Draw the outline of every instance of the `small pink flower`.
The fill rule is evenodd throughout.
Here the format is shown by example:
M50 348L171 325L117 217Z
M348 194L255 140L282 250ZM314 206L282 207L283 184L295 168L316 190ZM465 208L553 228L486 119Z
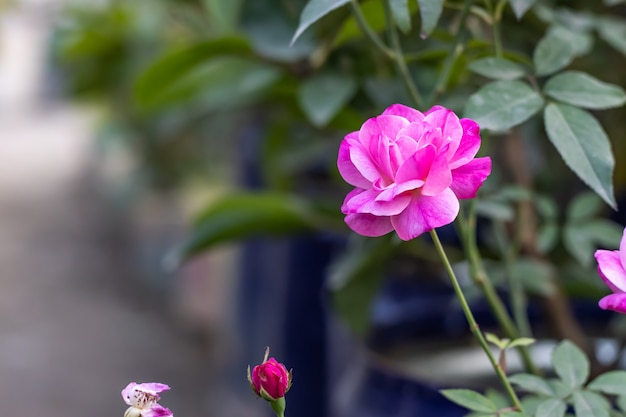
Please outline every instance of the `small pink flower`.
M121 393L124 400L129 407L125 413L125 417L173 417L173 412L157 403L160 399L159 393L170 389L169 385L158 383L139 383L131 382L123 389Z
M291 385L292 375L281 362L280 363L273 358L268 359L269 353L269 347L266 351L263 363L254 367L251 374L248 367L248 379L252 388L257 395L269 401L274 401L285 396Z
M604 297L599 301L599 305L602 309L615 311L626 314L626 230L625 228L620 244L619 250L596 250L595 257L598 263L598 273L607 285L614 293Z
M401 239L410 240L426 232L454 221L459 211L459 199L474 198L478 190L491 171L491 158L475 158L481 142L478 124L470 119L460 119L450 110L437 105L424 113L403 105L395 104L386 109L380 116L367 120L358 131L347 134L340 146L338 158L338 169L345 181L356 187L345 199L342 208L346 222L351 229L364 236L380 236L395 230Z

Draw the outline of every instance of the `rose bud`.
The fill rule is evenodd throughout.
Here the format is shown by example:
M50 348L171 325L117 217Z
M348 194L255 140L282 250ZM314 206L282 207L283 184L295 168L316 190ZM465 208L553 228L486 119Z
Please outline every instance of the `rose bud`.
M292 376L291 371L287 371L286 367L273 358L268 359L269 353L269 348L267 348L265 354L263 363L254 367L250 375L250 368L248 368L248 380L255 393L266 400L272 402L282 398L289 389L291 385Z

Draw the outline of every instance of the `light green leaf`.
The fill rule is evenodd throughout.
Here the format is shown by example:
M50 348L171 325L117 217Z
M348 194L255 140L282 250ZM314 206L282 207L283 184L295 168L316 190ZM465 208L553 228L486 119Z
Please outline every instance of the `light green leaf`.
M555 371L559 378L568 385L573 388L579 387L583 385L589 376L589 361L581 349L568 340L564 340L552 351L552 363Z
M565 103L591 109L604 109L622 106L626 101L626 94L621 87L603 82L585 73L577 71L569 71L556 75L549 80L544 87L544 91L547 95Z
M307 117L315 126L320 127L326 126L332 119L354 95L357 90L357 84L353 77L337 73L321 73L307 80L299 86L297 94L299 103Z
M468 67L471 71L492 79L509 80L520 78L525 74L524 68L518 64L503 58L493 57L489 57L487 58L483 58L472 62Z
M486 85L469 97L465 109L465 116L474 120L479 124L481 128L496 131L504 131L525 121L540 110L543 105L543 98L525 83L518 81L496 81Z
M604 18L598 19L597 26L597 30L600 37L615 49L626 55L626 21L614 18Z
M514 212L511 206L505 202L489 199L480 199L476 204L476 211L478 215L499 220L506 221L511 221L514 217Z
M508 0L511 6L517 19L520 20L527 11L532 7L536 0Z
M623 229L620 225L611 221L604 219L597 219L571 224L567 224L564 230L563 242L565 247L568 251L581 265L589 267L593 262L593 255L598 245L607 248L612 247L617 248L622 235Z
M564 401L560 399L556 398L550 398L543 402L538 405L536 412L534 415L536 417L563 417L566 411L566 405Z
M505 349L508 344L511 340L507 338L501 339L499 338L494 334L486 332L485 335L486 340L494 345L500 349Z
M563 28L558 27L550 30L538 43L534 51L533 58L536 74L539 76L549 75L568 65L574 58L578 54L575 46L571 41L572 32Z
M443 0L417 0L418 2L421 19L421 32L420 34L422 38L426 38L429 36L436 26L443 10Z
M523 390L537 394L549 396L554 396L554 391L546 381L535 375L522 373L520 374L516 374L509 377L509 381Z
M211 21L213 25L217 26L220 32L227 32L235 30L241 9L242 5L242 0L231 0L227 1L221 0L202 0L211 17Z
M626 394L622 394L617 397L616 402L617 405L621 410L626 412Z
M549 253L556 245L558 243L559 233L560 228L557 223L552 221L548 221L540 226L538 231L537 242L537 249L540 253L545 254Z
M552 265L550 263L536 259L528 258L519 258L512 266L512 270L513 278L521 282L525 290L532 294L549 295L554 293L555 287L552 279L553 275Z
M587 391L577 391L572 394L574 409L576 417L609 417L609 406L605 399L597 394Z
M620 395L624 394L626 383L626 371L616 370L614 371L610 371L600 375L591 382L587 387L589 389L602 392L606 394L615 395Z
M599 213L603 206L602 201L595 193L588 191L579 194L571 201L567 208L567 216L568 222L577 222L589 219L593 217Z
M198 216L188 237L172 252L167 257L165 262L169 268L176 268L185 260L190 257L220 244L260 235L283 236L301 232L310 231L314 229L312 208L304 200L291 196L266 193L241 193L225 196L212 203Z
M403 33L408 33L411 29L411 17L408 4L408 0L390 0L390 5L393 18L397 25Z
M332 11L350 2L350 0L310 0L305 6L300 16L300 23L291 41L292 45L308 27Z
M483 413L495 413L497 410L497 406L488 398L478 392L467 389L448 389L440 391L440 393L453 402L470 410Z
M547 106L544 113L545 124L548 137L566 163L578 176L584 182L612 207L616 209L612 180L613 170L615 164L609 140L601 125L592 115L585 111L568 105L551 103Z
M520 337L515 339L508 344L507 348L512 348L522 346L528 346L534 344L536 341L536 339L528 337Z

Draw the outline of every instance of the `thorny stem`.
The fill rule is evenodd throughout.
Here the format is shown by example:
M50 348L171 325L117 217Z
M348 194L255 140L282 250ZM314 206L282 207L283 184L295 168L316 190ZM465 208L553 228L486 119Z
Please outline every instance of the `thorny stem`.
M392 48L394 52L394 60L407 89L417 108L421 108L423 106L424 102L409 72L400 43L399 37L392 20L389 0L383 0L386 24Z
M469 212L466 217L461 212L457 218L457 224L460 230L463 244L463 248L470 265L470 275L474 283L480 288L505 335L511 339L515 339L520 336L519 332L512 320L501 299L497 293L482 263L481 256L477 246L475 238L476 234L476 224L475 201L471 200L469 208ZM517 349L527 371L536 374L540 374L532 359L526 346L520 346Z
M478 325L468 304L461 287L449 261L442 245L438 237L436 230L432 229L430 233L431 238L448 274L455 292L460 303L472 333L475 337L488 358L492 366L513 404L517 410L521 411L522 407L519 399L508 380L504 371L497 361L490 349L487 342Z
M368 23L359 5L358 0L351 0L352 11L358 25L363 32L382 53L389 58L396 61L396 54L391 49L387 47L375 31L371 27Z

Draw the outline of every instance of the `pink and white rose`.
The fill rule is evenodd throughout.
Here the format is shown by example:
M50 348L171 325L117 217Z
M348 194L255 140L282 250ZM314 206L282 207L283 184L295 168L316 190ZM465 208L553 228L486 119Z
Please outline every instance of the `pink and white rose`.
M598 272L600 276L607 285L614 293L604 297L599 301L599 305L602 309L615 311L626 314L626 229L625 229L620 243L619 250L596 250L595 257L598 263Z
M478 190L491 171L491 158L475 158L481 142L478 124L470 119L459 119L453 111L437 105L424 113L400 104L394 104L386 109L382 115L367 120L358 131L347 134L340 146L338 158L339 171L344 180L356 188L347 195L342 206L342 212L346 214L345 221L350 228L361 235L374 237L383 235L395 230L402 240L410 240L426 232L454 221L459 211L459 199L474 198Z
M157 403L160 399L159 393L171 389L168 385L160 383L139 383L131 382L122 390L121 394L126 404L130 406L126 411L124 417L173 417L173 412Z

